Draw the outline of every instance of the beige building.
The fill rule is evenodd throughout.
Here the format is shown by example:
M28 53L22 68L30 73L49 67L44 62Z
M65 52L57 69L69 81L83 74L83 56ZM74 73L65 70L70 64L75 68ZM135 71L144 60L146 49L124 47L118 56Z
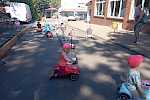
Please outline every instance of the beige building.
M86 3L90 0L61 0L61 6L59 10L59 13L60 11L62 15L67 17L70 16L79 16L83 19L85 19L87 15L87 8Z

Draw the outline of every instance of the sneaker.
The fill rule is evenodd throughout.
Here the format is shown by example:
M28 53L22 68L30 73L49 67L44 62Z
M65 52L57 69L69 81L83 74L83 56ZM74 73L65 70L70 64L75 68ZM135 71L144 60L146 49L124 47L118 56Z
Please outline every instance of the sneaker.
M138 41L134 43L137 45L141 45L142 43Z

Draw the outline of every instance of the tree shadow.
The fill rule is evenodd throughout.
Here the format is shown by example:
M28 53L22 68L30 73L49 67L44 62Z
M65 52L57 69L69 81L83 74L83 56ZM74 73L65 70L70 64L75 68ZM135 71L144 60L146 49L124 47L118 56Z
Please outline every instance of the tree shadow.
M149 42L150 38L150 34L144 33L140 33L140 40L138 44L133 43L135 39L134 34L134 32L117 32L119 33L115 33L111 34L111 38L112 36L113 40L108 40L108 42L113 42L118 43L122 45L127 46L132 49L136 51L140 52L149 57L150 57L149 53L148 53L150 50L149 46L150 48L150 40Z
M58 44L58 42L56 39L50 40L45 37L46 36L41 36L41 34L35 33L26 33L21 40L17 41L17 45L14 46L11 51L9 55L9 56L4 59L6 62L5 66L0 66L1 67L0 74L1 79L0 80L0 88L1 86L0 95L1 93L0 97L5 99L6 100L16 100L22 99L26 100L27 98L32 100L34 99L34 95L33 93L35 89L39 87L40 82L47 81L48 81L48 71L58 62L61 48L60 47Z
M4 69L0 71L0 88L1 88L0 92L1 96L0 97L5 99L6 100L23 100L39 98L39 100L45 100L49 99L56 100L109 100L115 99L116 86L115 84L119 82L119 72L116 71L111 69L110 66L102 63L96 65L97 69L93 70L91 70L83 66L88 66L86 65L82 65L80 66L81 70L80 80L73 82L69 80L55 80L49 81L48 78L48 72L50 68L58 62L61 48L60 47L57 40L49 40L45 37L38 37L38 33L34 34L28 33L23 38L23 42L19 41L18 42L16 46L14 47L9 56L5 59L7 63L5 67L5 71ZM104 44L100 44L96 42L95 43L94 48L90 48L83 45L82 45L81 41L78 46L82 48L79 53L83 51L88 51L87 54L95 53L101 51L99 50L106 51ZM102 55L107 56L107 52L106 52ZM88 48L89 50L86 49ZM119 57L118 60L120 59Z
M23 42L19 41L12 51L9 56L5 59L7 63L5 69L0 71L0 98L4 98L6 100L35 100L33 99L42 100L116 100L116 96L117 88L121 81L120 77L123 73L127 73L128 68L127 61L127 55L134 53L114 45L107 42L103 42L99 40L89 40L87 41L83 40L77 41L79 40L73 40L77 47L76 51L79 58L79 66L81 70L80 77L78 81L63 80L48 80L48 71L58 62L61 50L59 43L56 39L50 40L45 37L39 36L42 34L34 33L28 33L23 36Z

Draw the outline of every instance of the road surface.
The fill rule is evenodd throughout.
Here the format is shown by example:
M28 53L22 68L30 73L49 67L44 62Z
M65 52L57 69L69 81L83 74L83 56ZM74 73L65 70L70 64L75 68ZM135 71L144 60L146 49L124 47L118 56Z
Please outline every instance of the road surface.
M43 34L30 31L26 33L18 42L13 48L10 53L8 57L4 59L7 64L0 67L0 96L1 100L115 100L116 94L116 89L120 82L120 77L122 73L126 72L128 68L127 61L127 56L134 53L111 43L107 43L100 39L88 39L90 40L81 39L73 40L77 47L76 51L79 61L78 65L81 69L81 73L80 77L78 81L71 81L66 79L56 80L48 80L48 71L58 62L61 50L60 45L56 37L52 40L47 39ZM150 64L150 60L146 59L144 65L140 68L143 73L143 77L150 79L148 75L150 68L147 66Z

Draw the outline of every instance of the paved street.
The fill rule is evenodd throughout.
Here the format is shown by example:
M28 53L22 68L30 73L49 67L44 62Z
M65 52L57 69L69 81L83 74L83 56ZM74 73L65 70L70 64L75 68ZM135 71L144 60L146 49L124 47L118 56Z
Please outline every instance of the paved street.
M1 100L115 100L117 86L120 82L120 75L127 71L127 58L129 54L134 54L135 52L128 51L128 50L116 45L109 43L98 38L93 40L89 39L90 40L80 39L74 40L77 46L76 52L79 59L79 63L78 65L81 69L81 73L80 77L78 81L73 82L69 80L48 80L48 71L58 62L61 50L60 45L57 39L50 40L40 33L31 32L27 32L13 48L8 56L5 60L7 64L0 67L0 96ZM149 67L150 59L145 59L144 65L140 69L145 79L150 79L149 73L150 69Z

